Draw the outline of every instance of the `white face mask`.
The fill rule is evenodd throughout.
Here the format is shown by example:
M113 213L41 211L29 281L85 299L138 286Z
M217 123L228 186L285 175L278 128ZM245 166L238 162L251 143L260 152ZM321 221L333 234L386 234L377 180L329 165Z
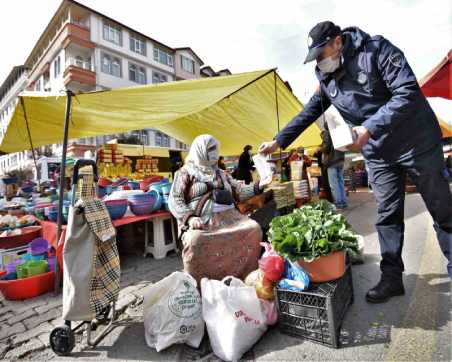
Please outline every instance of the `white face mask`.
M340 64L340 56L337 56L337 58L333 59L333 56L330 56L317 63L317 66L321 72L325 74L332 73L339 68Z

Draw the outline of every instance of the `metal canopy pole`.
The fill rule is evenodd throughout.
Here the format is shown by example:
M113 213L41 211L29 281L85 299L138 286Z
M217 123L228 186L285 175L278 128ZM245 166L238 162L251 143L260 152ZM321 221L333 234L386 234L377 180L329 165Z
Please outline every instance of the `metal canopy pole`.
M278 135L280 131L280 126L279 107L278 99L277 82L277 78L276 69L274 72L274 81L275 95L276 109L277 123ZM282 150L280 146L279 149L279 154L281 165L281 183L283 179L282 154Z
M68 136L69 124L71 113L71 106L72 96L74 96L73 92L69 90L66 90L67 97L66 102L65 118L63 142L61 162L60 168L59 187L58 219L57 220L57 250L62 230L62 215L64 192L65 181L66 161L66 157L68 140ZM59 265L57 260L55 266L55 280L54 289L55 293L58 293L60 288L60 278Z
M40 191L40 182L41 178L39 174L38 165L37 167L37 162L33 145L32 140L30 129L24 101L22 96L21 98L20 96L21 107L22 106L24 114L24 119L25 119L28 136L32 154L33 159L36 170L37 177L38 183L38 191Z

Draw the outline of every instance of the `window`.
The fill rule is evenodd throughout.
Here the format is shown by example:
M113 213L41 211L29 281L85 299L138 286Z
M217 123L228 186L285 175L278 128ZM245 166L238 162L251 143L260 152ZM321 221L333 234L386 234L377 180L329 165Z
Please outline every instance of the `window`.
M165 147L169 147L170 145L170 137L160 132L155 132L155 142L156 146Z
M130 35L130 50L140 54L144 56L146 56L146 44L145 40L138 36L134 35Z
M129 80L133 81L140 84L146 84L146 71L144 67L141 67L134 64L129 63Z
M59 55L55 60L54 63L54 78L57 78L60 73L61 69L61 59Z
M75 59L75 63L77 67L82 68L84 67L84 61L82 57L80 56L76 56Z
M118 77L122 77L121 61L119 58L103 53L102 55L101 68L102 72Z
M156 84L157 83L163 83L168 81L168 77L165 75L157 72L153 72L152 75L152 83Z
M117 45L122 46L122 33L120 28L115 25L111 23L104 23L103 26L103 37L104 39L113 43Z
M153 54L154 58L154 60L160 63L173 67L173 56L165 51L158 48L154 48Z
M195 66L194 61L182 55L181 54L181 59L182 69L187 72L194 74L195 72Z

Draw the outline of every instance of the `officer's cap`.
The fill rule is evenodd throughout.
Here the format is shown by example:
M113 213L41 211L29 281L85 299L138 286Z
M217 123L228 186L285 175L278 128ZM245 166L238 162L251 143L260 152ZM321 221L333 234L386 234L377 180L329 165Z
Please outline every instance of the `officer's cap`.
M308 47L309 51L304 63L305 64L314 60L319 56L328 42L330 40L341 34L341 28L330 21L325 21L319 23L313 27L309 33L308 38Z

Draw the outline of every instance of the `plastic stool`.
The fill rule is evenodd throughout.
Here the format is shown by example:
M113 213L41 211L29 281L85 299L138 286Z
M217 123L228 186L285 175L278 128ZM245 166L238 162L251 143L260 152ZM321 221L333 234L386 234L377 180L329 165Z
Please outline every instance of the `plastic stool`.
M176 238L174 230L173 220L172 215L169 214L165 215L157 216L145 222L145 246L144 257L148 254L152 254L155 259L164 259L169 251L177 249L176 242ZM171 232L169 236L169 240L167 240L167 236L165 234L165 229L164 224L168 219L171 224ZM149 239L149 233L148 226L149 222L152 222L152 240L152 244Z

